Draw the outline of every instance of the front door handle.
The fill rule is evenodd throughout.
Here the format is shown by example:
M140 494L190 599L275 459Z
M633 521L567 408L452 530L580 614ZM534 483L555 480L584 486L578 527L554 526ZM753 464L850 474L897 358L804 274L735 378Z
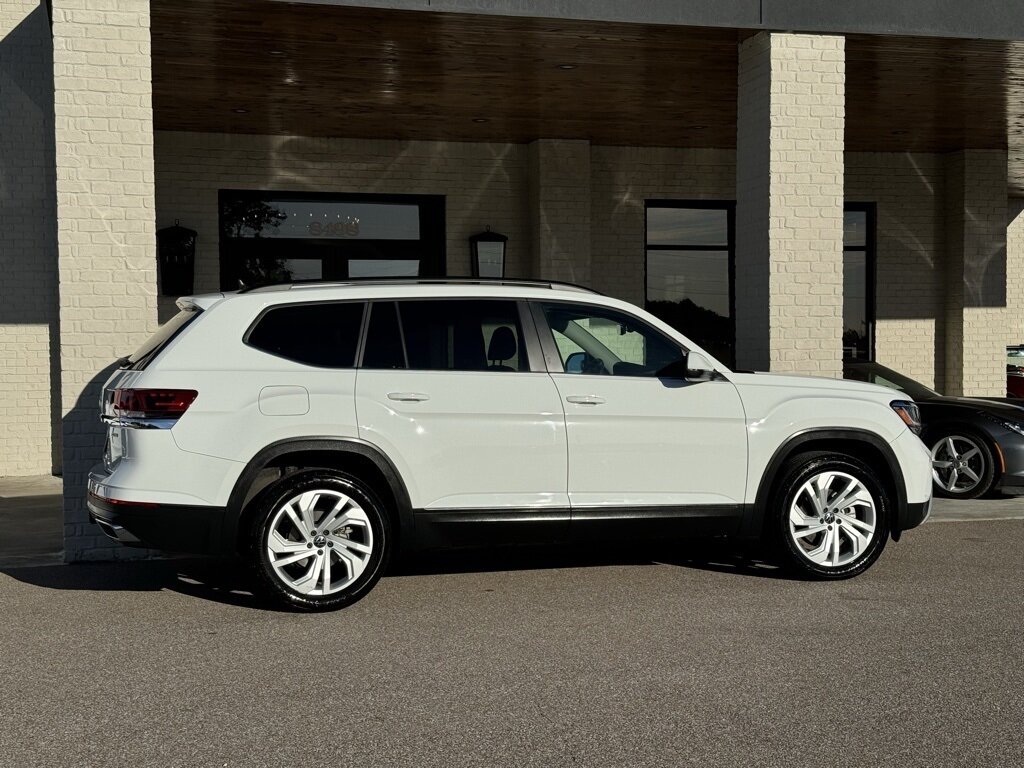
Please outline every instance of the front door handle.
M593 395L570 395L565 398L567 402L575 404L586 405L597 405L605 403L605 399L599 396Z
M392 392L387 394L388 398L395 401L408 402L420 402L429 400L429 395L424 393L410 392Z

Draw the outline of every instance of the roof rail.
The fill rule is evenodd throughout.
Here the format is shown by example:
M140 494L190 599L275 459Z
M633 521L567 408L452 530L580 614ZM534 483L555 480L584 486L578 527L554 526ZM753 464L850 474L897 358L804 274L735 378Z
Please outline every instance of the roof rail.
M388 277L377 277L373 278L352 278L345 280L331 280L319 279L271 282L248 286L244 285L240 287L239 293L246 293L264 288L279 287L298 288L324 286L383 285L500 285L557 289L566 289L595 294L600 293L591 288L572 283L560 281L517 278L449 277L430 278Z

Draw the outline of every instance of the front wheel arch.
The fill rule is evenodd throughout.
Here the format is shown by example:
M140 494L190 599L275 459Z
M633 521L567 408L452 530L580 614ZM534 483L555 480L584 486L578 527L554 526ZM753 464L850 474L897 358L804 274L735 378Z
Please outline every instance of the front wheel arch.
M898 461L887 441L878 435L865 430L846 428L812 428L792 435L779 446L764 470L758 488L752 513L741 531L741 536L748 539L763 540L767 532L769 506L781 480L781 471L790 459L800 453L821 451L847 454L868 464L878 475L880 480L896 502L890 522L890 536L897 542L901 535L900 521L906 516L908 507L904 477Z

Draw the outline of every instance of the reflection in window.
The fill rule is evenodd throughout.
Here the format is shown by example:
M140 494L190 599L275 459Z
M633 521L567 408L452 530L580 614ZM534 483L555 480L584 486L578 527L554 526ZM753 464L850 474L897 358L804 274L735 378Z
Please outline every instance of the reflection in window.
M873 360L872 327L872 242L870 206L866 204L848 204L844 212L843 279L843 334L842 338L844 359Z
M647 205L646 252L646 309L730 365L734 359L734 324L732 308L733 235L734 206L732 202L699 202L649 201Z

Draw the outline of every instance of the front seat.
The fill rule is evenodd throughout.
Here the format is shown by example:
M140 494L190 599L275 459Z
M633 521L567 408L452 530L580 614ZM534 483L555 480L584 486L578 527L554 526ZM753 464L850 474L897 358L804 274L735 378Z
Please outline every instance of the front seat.
M507 326L500 326L494 330L489 343L487 357L489 362L488 369L490 370L515 372L515 368L504 364L504 361L510 360L517 355L518 347L514 332Z

